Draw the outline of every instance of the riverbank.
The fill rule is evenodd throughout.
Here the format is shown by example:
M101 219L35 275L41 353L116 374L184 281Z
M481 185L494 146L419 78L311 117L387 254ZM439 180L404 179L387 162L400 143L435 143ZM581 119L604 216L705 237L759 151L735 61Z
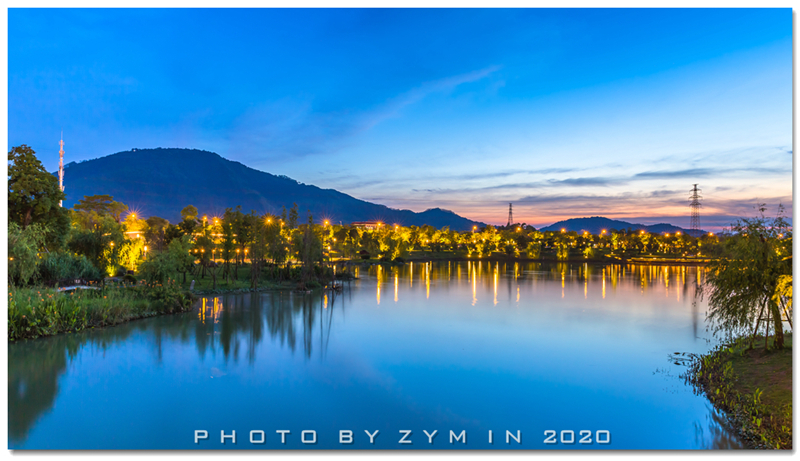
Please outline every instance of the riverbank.
M708 397L715 407L725 412L746 446L752 449L792 449L792 334L786 334L784 350L764 350L764 337L757 338L753 349L749 349L749 338L740 338L732 344L719 346L707 354L695 357L686 376L687 380Z
M78 290L67 292L60 292L51 288L40 288L10 289L8 297L8 340L13 341L34 338L84 330L90 328L110 326L141 318L187 311L192 309L194 296L173 282L165 284L139 284L132 286L105 286L95 290Z
M473 261L533 263L545 263L558 264L562 263L577 264L587 263L609 265L629 264L663 266L668 265L705 266L713 260L704 258L638 257L622 258L615 256L609 256L590 258L583 257L560 260L553 258L540 258L536 259L524 257L513 257L500 253L495 253L491 255L480 257L450 252L434 252L416 251L403 258L398 262L456 262ZM338 264L391 264L396 262L372 258L368 259L345 259L333 261Z

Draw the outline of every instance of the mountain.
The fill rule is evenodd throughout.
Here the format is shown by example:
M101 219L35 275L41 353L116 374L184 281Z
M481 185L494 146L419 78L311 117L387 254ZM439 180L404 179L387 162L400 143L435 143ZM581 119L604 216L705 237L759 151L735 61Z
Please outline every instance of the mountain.
M473 225L484 226L484 224L467 219L447 210L435 208L418 213L407 210L399 210L361 200L335 190L303 184L285 176L278 176L250 168L241 163L225 159L215 153L195 149L158 148L154 149L136 149L78 163L73 162L66 165L64 179L66 198L64 206L71 207L84 196L106 194L113 196L114 200L124 203L144 217L159 216L176 223L180 218L180 211L187 205L195 205L201 214L221 216L226 208L241 205L244 212L270 213L279 214L284 206L288 209L297 202L301 221L306 221L307 211L311 212L317 222L327 219L334 223L348 224L355 221L381 221L389 224L447 226L454 230L470 230Z
M667 232L668 233L683 232L689 234L691 231L666 223L661 223L653 225L645 225L610 219L603 217L596 216L592 217L574 218L558 222L539 230L544 231L559 231L562 229L579 232L587 231L593 234L599 234L604 229L609 232L613 229L616 230L625 230L629 229L638 230L645 230L646 232L657 233Z

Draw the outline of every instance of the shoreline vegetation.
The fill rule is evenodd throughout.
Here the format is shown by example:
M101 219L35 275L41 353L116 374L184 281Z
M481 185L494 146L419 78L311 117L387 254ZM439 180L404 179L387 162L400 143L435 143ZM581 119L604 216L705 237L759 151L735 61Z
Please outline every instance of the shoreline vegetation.
M750 337L740 337L729 343L722 344L705 354L690 357L689 368L684 376L686 382L692 385L698 394L704 394L718 410L724 413L746 447L750 449L793 449L792 438L792 333L785 335L784 349L774 349L774 339L768 341L765 348L765 337L760 335L752 342Z
M38 287L22 288L11 287L8 296L8 341L35 338L116 325L136 319L188 311L192 309L194 297L191 293L180 288L172 280L164 284L154 284L114 285L91 287L96 289L81 289L60 292L53 288Z

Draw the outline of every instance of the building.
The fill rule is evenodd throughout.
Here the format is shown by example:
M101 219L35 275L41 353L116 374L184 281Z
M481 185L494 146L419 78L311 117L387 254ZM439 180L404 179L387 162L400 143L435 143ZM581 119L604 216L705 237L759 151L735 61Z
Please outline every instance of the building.
M374 221L369 221L365 222L352 222L350 226L360 228L371 230L375 230L380 228L383 224L382 222Z

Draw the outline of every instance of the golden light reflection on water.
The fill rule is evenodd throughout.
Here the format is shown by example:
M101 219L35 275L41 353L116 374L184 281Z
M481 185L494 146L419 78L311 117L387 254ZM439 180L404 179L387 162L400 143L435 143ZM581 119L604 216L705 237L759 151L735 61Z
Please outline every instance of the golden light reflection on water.
M426 263L425 266L425 270L426 292L426 299L429 299L430 295L430 264L432 263Z
M367 270L376 278L377 284L375 288L376 304L380 306L382 285L388 281L387 270L392 272L394 286L394 302L399 303L402 296L411 292L414 266L423 265L418 276L424 279L425 300L434 301L439 292L437 286L445 287L461 283L461 271L466 268L467 282L472 285L471 305L477 305L482 295L494 305L509 303L522 303L539 299L546 287L537 285L542 282L556 282L560 278L561 298L566 299L583 294L583 300L607 299L622 287L629 294L633 288L641 297L654 294L678 301L695 295L690 291L697 277L703 277L703 267L685 266L608 265L573 264L563 263L553 264L486 261L486 265L479 261L461 262L426 262L388 268L377 265L372 266ZM402 277L410 278L410 284L401 290ZM201 313L201 321L209 313ZM582 286L582 291L578 287L579 282Z
M473 296L472 305L474 306L477 302L477 276L476 272L473 267L472 274L472 286L473 290L472 292Z
M377 286L377 292L376 296L377 300L377 305L380 305L380 298L381 278L382 266L378 265L377 268L377 277L378 281Z
M606 269L604 266L602 273L602 298L605 299L606 295Z
M496 263L494 270L494 281L493 285L494 289L494 305L498 305L497 297L497 293L498 273L498 264L500 263Z

